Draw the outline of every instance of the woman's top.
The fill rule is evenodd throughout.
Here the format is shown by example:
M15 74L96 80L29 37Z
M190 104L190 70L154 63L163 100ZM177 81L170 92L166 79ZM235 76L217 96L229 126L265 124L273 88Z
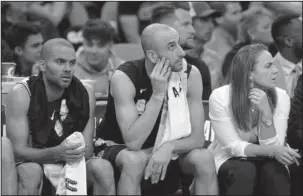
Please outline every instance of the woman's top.
M227 160L232 157L244 157L248 156L244 153L247 146L252 143L251 138L259 135L259 126L257 125L249 132L245 132L239 129L232 114L231 103L231 85L226 85L221 87L214 90L211 95L209 101L209 115L215 134L214 140L208 148L213 154L215 159L215 165L218 172L220 166ZM288 117L290 108L290 99L286 91L276 87L277 97L277 103L276 108L273 115L273 124L275 128L276 133L275 137L264 140L258 139L258 143L261 145L284 145L285 138L286 134Z

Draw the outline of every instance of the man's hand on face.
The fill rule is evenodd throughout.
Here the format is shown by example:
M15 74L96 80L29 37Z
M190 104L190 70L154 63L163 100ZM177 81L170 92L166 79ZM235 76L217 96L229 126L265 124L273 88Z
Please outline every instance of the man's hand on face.
M158 183L161 175L161 180L164 180L166 174L167 168L172 156L173 149L173 145L168 143L165 143L156 151L153 153L149 160L149 162L145 170L145 180L148 180L151 176L151 180L152 184L154 184Z

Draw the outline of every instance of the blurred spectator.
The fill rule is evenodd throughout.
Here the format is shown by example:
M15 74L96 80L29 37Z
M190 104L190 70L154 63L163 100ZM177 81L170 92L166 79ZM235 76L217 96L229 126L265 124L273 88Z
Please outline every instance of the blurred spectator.
M250 9L253 7L258 7L258 8L262 7L265 8L271 12L274 16L274 17L278 17L280 15L291 15L302 16L302 2L298 1L297 2L293 1L262 1L264 2L258 1L254 1L250 3L249 8Z
M82 49L81 47L77 53L77 60L75 68L75 76L81 79L91 80L95 81L95 92L102 93L102 96L107 96L108 92L109 80L115 70L120 64L124 63L124 61L115 56L111 51L113 45L114 29L110 24L99 19L89 19L84 26L83 30L84 44Z
M301 75L298 81L294 95L294 97L291 103L291 109L290 111L288 125L287 140L290 146L295 149L298 149L302 157L303 155L303 143L302 116L302 75ZM294 164L290 167L291 175L291 188L292 192L291 194L295 196L299 196L303 195L303 188L302 184L303 178L303 161L301 158L300 163L301 161L300 166L298 166Z
M294 90L299 76L302 72L302 57L303 53L302 46L302 21L295 15L282 15L275 20L272 26L271 32L279 53L274 57L274 61L278 68L279 72L277 78L277 86L281 88L286 89L290 97L292 98L294 94Z
M222 69L223 62L226 55L232 48L236 42L237 30L237 26L241 19L241 14L242 8L239 2L210 2L211 7L221 12L222 16L215 20L217 25L214 30L211 40L205 44L204 52L202 56L202 60L204 60L210 69L212 81L212 90L220 86L223 80Z
M212 35L212 33L214 29L214 19L217 17L221 16L221 13L211 8L209 4L206 2L192 2L192 5L194 9L195 13L195 14L192 19L193 21L193 26L196 32L195 35L194 39L194 43L195 47L187 52L189 54L197 58L201 58L202 52L203 54L204 44L208 41L209 41Z
M53 2L49 1L43 2L36 1L38 2L32 2L28 4L28 12L31 13L35 14L39 16L47 18L56 26L60 33L61 37L65 35L67 30L71 27L84 25L88 18L88 15L86 10L82 4L78 2Z
M2 39L5 39L7 32L13 24L18 22L21 21L29 21L39 23L41 26L41 33L43 37L43 40L46 41L50 39L59 37L60 36L58 31L56 27L54 26L50 20L46 18L33 13L29 13L28 10L28 4L32 3L30 2L6 2L1 4L1 16L2 16L1 20L2 30L1 28L2 35Z
M144 28L150 24L151 14L152 16L152 10L156 7L164 3L160 2L154 2L132 1L134 2L126 1L120 1L118 5L118 27L120 39L120 42L139 43L140 43L140 36Z
M100 17L100 13L104 5L104 4L108 3L105 1L82 1L78 2L81 3L83 5L87 12L90 19L98 18Z
M178 33L180 37L180 46L184 49L182 50L190 49L194 48L194 39L195 31L192 25L192 20L189 12L190 8L188 2L171 2L162 5L154 9L152 15L152 23L160 23L165 24L175 29ZM210 74L207 65L202 61L198 58L194 57L190 55L186 54L185 58L188 63L193 65L198 68L201 74L202 78L203 87L203 91L202 100L208 100L211 92L211 83Z
M15 55L15 60L13 61L17 64L15 72L15 75L24 77L32 75L32 68L35 63L40 59L40 53L43 42L43 38L41 32L41 26L35 23L31 22L22 21L12 26L10 32L7 36L7 42L10 47L13 51Z
M271 27L273 20L271 19L271 15L267 15L271 13L268 13L264 12L260 10L255 10L255 12L252 12L248 14L243 15L243 20L239 23L238 28L237 44L234 46L230 52L228 52L224 60L222 68L223 78L224 76L225 80L224 84L227 84L229 79L228 74L232 60L239 49L247 45L253 44L255 43L259 43L263 44L267 46L273 44L273 39L271 35Z
M119 2L107 1L109 2L105 2L102 8L100 16L101 18L101 20L108 22L112 25L115 30L118 36L118 8Z

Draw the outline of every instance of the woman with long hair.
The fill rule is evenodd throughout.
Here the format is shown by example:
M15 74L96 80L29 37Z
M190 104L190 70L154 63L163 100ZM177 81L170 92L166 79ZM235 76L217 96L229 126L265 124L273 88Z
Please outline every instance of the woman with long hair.
M296 149L291 149L285 142L287 123L290 107L290 98L284 90L275 87L275 80L277 73L276 67L273 63L272 55L268 51L267 47L261 44L246 45L237 52L232 62L231 73L231 83L214 90L210 97L209 114L215 134L215 139L208 149L214 154L220 190L220 194L225 195L250 195L254 194L281 195L290 195L289 176L286 166L293 164L296 158L301 158Z

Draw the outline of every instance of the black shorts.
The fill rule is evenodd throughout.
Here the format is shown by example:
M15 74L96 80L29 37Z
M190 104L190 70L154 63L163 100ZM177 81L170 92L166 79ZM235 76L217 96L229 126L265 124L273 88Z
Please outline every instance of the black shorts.
M149 179L147 180L143 179L141 183L141 187L143 194L154 195L159 193L166 194L170 193L174 193L180 188L180 184L182 176L182 172L177 159L177 160L173 160L169 163L166 174L165 180L161 181L161 180L156 184L151 184L151 180ZM116 158L119 153L123 150L127 148L125 145L113 145L115 146L111 146L104 148L102 154L102 158L107 160L112 164L114 171L116 185L117 185L121 174L120 169L116 166L115 161Z

